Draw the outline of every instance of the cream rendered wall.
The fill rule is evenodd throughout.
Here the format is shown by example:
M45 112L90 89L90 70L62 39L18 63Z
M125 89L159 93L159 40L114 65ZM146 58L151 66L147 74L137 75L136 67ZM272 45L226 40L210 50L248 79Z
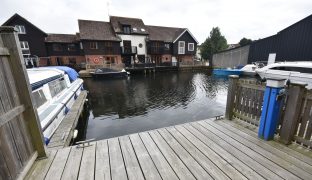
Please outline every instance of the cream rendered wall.
M131 42L131 46L136 46L137 48L137 54L139 55L143 55L147 56L146 45L146 37L148 36L142 35L119 35L122 40L130 40ZM140 42L143 46L141 49L139 46ZM120 45L123 46L123 42L120 42Z

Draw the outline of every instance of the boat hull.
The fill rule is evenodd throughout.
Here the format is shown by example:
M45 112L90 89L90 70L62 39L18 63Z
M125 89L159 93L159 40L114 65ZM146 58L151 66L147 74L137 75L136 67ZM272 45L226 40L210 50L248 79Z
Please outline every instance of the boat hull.
M237 75L241 75L242 73L242 71L241 70L233 69L214 69L213 72L214 75L221 76Z
M127 72L109 72L107 73L91 73L92 77L95 78L122 78L127 77Z

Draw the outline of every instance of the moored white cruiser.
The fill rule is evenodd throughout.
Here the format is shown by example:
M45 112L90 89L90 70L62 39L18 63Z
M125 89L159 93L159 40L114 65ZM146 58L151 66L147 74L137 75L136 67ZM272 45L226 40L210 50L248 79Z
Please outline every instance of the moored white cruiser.
M53 134L66 115L70 109L83 88L83 80L79 78L77 72L71 68L63 66L56 66L54 67L43 67L37 68L27 69L27 71L32 89L32 93L34 101L34 105L37 109L43 133L45 139L45 143L48 144Z

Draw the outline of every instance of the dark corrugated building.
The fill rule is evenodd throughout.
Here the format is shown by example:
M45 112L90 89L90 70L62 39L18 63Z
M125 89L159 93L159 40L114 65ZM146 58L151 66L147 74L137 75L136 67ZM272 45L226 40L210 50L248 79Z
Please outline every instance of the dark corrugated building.
M279 32L275 35L259 40L255 41L250 45L250 49L249 53L248 62L249 63L257 61L267 61L270 53L276 53L276 61L312 61L312 15L309 16L294 24Z

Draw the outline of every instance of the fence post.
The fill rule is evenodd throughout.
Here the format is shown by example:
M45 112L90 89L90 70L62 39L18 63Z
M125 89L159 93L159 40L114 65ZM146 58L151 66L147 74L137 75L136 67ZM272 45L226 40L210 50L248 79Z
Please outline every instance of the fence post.
M303 97L305 92L305 86L308 84L302 83L291 83L289 88L288 95L284 117L282 125L280 132L280 141L285 144L290 144L292 141L296 132L296 129L298 126L300 114L302 101L303 101Z
M235 95L237 88L239 76L235 75L230 75L229 78L229 85L228 89L227 100L225 116L226 119L231 120L233 116L233 111L234 105Z
M14 80L16 83L17 92L21 103L25 106L25 110L23 114L25 118L28 129L31 136L31 139L35 149L38 153L38 157L41 158L46 157L45 147L44 144L43 137L38 115L36 111L33 106L33 102L30 85L26 70L24 59L22 54L20 45L16 30L12 27L1 26L0 29L0 35L4 45L9 51L10 55L10 61L9 61Z

